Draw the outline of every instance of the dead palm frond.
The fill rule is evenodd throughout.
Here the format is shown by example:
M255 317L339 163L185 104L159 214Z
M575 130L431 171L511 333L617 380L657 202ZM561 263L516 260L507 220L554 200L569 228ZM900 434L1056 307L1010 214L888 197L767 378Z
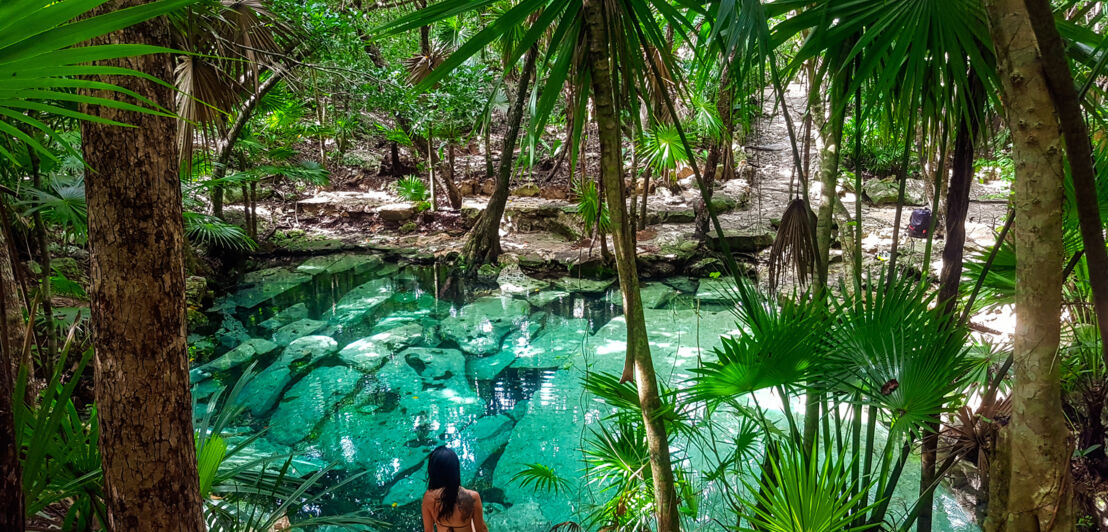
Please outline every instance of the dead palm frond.
M969 406L963 406L955 413L955 421L943 431L943 435L950 440L948 452L976 465L979 471L989 471L988 457L994 450L996 435L1000 427L1005 424L1011 415L1012 405L1010 397L998 398L985 397L976 409Z
M171 18L175 33L175 47L190 53L181 57L175 70L175 83L178 90L176 101L178 117L178 143L180 156L186 164L193 160L195 139L197 132L207 144L209 134L226 134L228 119L242 101L257 92L262 70L280 70L280 58L285 50L277 41L293 42L296 37L290 28L259 0L222 0L193 6Z
M772 290L776 290L784 272L791 268L802 286L808 282L815 268L816 252L814 245L815 223L815 215L804 200L797 198L790 202L781 219L776 236L771 248L769 260L769 281Z
M428 77L437 68L443 63L449 54L445 48L441 46L433 46L427 55L419 54L405 60L404 63L408 71L408 82L413 85L418 84Z

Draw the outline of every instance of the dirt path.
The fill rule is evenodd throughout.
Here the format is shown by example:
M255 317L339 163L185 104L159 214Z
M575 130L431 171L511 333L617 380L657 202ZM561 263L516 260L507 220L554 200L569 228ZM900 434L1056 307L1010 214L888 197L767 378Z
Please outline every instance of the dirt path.
M292 204L275 202L264 206L259 217L275 225L269 229L305 239L332 239L356 245L408 248L441 256L460 249L464 241L464 231L468 221L484 208L487 196L468 196L460 213L418 214L388 189L323 191ZM751 187L740 183L724 183L722 195L734 199L739 207L719 216L725 232L755 235L761 238L774 233L774 226L798 188L786 123L771 89L764 93L763 113L746 145L739 147L754 170ZM502 231L502 247L508 253L567 264L584 262L599 253L599 244L581 238L572 200L543 199L536 197L511 197ZM692 203L700 194L691 187L675 194L659 186L647 205L655 224L640 236L640 254L658 254L664 258L669 251L693 239ZM967 224L967 252L993 244L995 231L1003 222L1005 204L983 199L1007 194L1006 184L984 185L975 181ZM874 206L863 201L863 251L866 264L874 264L891 249L895 206ZM904 229L913 206L905 206L901 234L902 263L920 268L924 241L907 237ZM789 85L786 100L799 136L808 88L802 82ZM809 169L814 175L819 169L818 135L813 134ZM930 272L938 276L943 239L936 239ZM849 192L840 194L848 211L853 213L856 196ZM819 204L819 185L813 177L810 194L813 205ZM757 262L764 263L764 252Z

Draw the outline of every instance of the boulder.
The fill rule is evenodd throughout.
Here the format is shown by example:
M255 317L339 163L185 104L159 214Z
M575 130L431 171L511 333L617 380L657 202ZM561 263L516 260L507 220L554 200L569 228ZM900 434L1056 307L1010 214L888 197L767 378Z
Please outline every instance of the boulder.
M291 365L295 362L302 363L306 366L311 366L337 349L337 344L333 339L323 336L306 336L293 341L272 364L251 378L240 395L241 404L255 416L260 416L270 411L278 402L293 379L293 372Z
M516 187L511 191L511 195L519 197L535 197L541 195L541 189L536 183L527 183Z
M455 316L448 317L441 322L440 332L444 339L452 340L465 352L477 355L487 355L499 351L501 340L511 329L517 326L528 318L530 306L525 300L491 296L479 299L468 305L463 306Z
M336 341L330 337L317 335L304 336L291 341L282 354L280 358L291 362L308 358L310 362L314 362L337 351L338 347Z
M505 342L504 350L512 352L516 357L511 367L527 369L556 368L570 363L583 353L590 330L589 321L580 317L574 319L562 319L556 324L550 324L538 335L529 341Z
M731 252L755 253L772 246L776 233L769 227L760 228L752 227L753 228L725 230L724 237ZM713 231L708 237L709 247L717 251L722 250L721 240Z
M414 204L408 203L393 203L379 206L377 211L381 219L388 222L401 223L406 222L414 218L416 214L416 210Z
M362 377L361 372L342 366L320 368L312 371L291 388L284 396L276 411L270 420L270 431L267 437L274 442L287 445L296 444L308 436L318 423L324 420L334 407L352 392Z
M740 179L725 181L713 197L713 199L721 195L729 198L735 201L735 207L740 208L745 207L749 202L751 190L750 186L747 181Z
M304 318L293 322L280 328L274 333L273 340L278 344L284 346L290 345L292 341L305 336L311 335L325 328L328 323L321 321L308 319Z
M899 189L899 183L896 177L888 177L883 179L871 179L863 183L863 193L873 205L895 205L898 199ZM921 181L914 179L906 179L905 188L904 205L921 205L925 202L924 191L924 185Z

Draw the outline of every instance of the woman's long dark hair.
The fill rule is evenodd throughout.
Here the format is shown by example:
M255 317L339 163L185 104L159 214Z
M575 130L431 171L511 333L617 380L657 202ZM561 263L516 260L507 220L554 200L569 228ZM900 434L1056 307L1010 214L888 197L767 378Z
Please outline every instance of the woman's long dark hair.
M447 519L452 516L457 503L460 489L460 466L459 459L454 451L444 446L440 446L431 453L428 462L428 490L443 489L439 496L440 508L438 514L438 520Z

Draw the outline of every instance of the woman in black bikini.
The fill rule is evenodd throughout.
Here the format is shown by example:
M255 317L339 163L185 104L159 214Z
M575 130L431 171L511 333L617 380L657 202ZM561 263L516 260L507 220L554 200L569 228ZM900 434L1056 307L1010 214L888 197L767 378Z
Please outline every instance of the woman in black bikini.
M460 487L460 467L459 460L455 452L441 445L433 451L428 460L428 488L423 498L421 507L424 532L449 532L489 532L483 517L482 503L478 492Z

